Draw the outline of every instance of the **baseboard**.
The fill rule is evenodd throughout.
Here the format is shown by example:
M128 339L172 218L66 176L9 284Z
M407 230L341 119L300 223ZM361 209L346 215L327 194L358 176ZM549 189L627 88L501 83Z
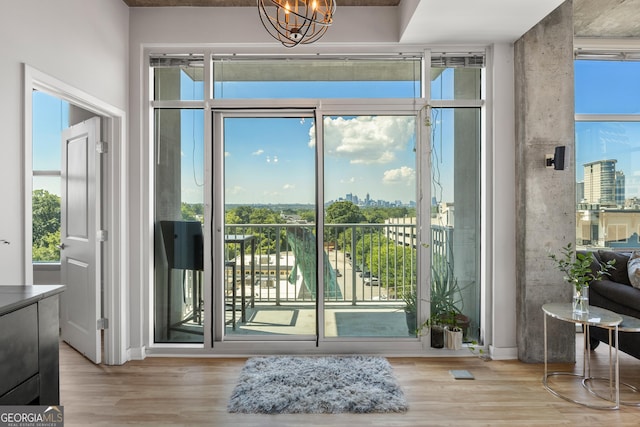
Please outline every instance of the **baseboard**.
M146 357L146 348L147 347L143 346L142 347L134 348L130 348L127 352L127 356L128 360L144 360Z
M500 348L492 346L489 346L489 353L492 360L514 360L518 358L518 354L517 347L512 347Z

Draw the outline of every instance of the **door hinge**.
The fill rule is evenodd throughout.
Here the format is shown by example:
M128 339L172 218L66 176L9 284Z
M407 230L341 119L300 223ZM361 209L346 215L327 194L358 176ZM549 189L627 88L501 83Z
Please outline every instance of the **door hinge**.
M97 330L103 330L108 329L108 319L106 318L99 318L101 319L97 319Z
M98 230L97 233L96 237L98 241L102 242L107 241L107 239L108 235L107 230Z
M108 153L108 143L106 142L98 142L96 145L96 149L97 153L102 154Z

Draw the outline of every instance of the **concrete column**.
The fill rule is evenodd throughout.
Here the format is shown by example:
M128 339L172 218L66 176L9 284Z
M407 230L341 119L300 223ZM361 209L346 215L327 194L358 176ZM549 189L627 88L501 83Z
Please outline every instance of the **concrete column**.
M570 302L572 290L548 258L548 250L556 251L567 243L575 241L575 166L569 154L565 170L557 171L545 168L545 154L554 153L554 146L566 146L567 153L574 153L574 85L573 62L573 1L567 0L516 42L514 52L515 83L516 173L516 284L517 332L518 358L525 362L543 362L544 356L543 314L540 307L547 302ZM570 362L575 360L574 329L572 324L551 319L549 323L549 360L555 362Z
M180 111L176 109L169 109L158 112L158 121L159 125L156 130L154 141L156 145L155 163L156 201L156 220L179 220L181 216L181 156ZM176 68L155 69L155 81L156 93L162 93L157 98L164 100L173 100L180 99L180 70Z

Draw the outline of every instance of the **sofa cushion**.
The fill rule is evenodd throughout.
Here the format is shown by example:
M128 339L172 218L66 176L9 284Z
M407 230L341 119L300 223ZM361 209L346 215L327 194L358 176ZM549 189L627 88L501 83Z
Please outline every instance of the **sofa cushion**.
M640 252L634 251L631 256L628 262L628 275L631 285L635 288L640 289Z
M599 250L598 255L602 263L605 263L611 260L615 260L614 268L609 270L609 276L607 276L611 281L625 284L631 286L627 267L630 256L629 255L612 251L603 250Z
M640 316L640 292L631 286L622 286L618 283L608 280L592 281L589 288L590 304L602 307L623 314L630 315L636 317ZM599 300L605 299L609 302ZM593 296L594 301L591 300Z

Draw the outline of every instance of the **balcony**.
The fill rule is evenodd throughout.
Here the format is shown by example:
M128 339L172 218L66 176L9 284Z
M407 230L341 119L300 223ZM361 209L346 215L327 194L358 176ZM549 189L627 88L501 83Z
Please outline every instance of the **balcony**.
M402 296L415 289L417 278L416 224L326 224L324 234L323 258L324 265L322 269L325 336L364 336L407 337L414 333L407 325ZM241 224L226 226L226 236L250 236L250 244L229 243L225 245L226 262L225 285L227 335L264 334L289 334L316 335L315 308L318 295L316 265L318 246L314 224ZM430 247L434 258L443 267L451 258L449 251L452 233L452 227L432 227Z

